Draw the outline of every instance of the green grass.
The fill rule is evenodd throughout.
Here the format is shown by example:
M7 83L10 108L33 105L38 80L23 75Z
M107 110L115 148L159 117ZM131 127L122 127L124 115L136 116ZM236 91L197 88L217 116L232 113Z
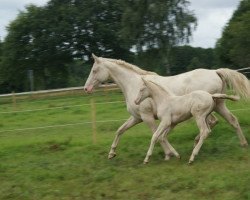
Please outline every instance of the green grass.
M19 113L5 113L0 115L0 199L53 199L105 199L109 200L116 199L150 199L177 200L181 199L190 200L210 199L245 200L250 199L250 153L249 148L244 149L239 146L239 141L232 127L220 118L220 122L213 130L211 135L205 142L193 165L189 167L187 163L193 147L193 140L198 130L192 119L179 125L169 134L169 140L182 157L181 161L173 158L169 161L163 161L163 152L160 145L156 145L149 164L144 166L142 163L148 148L151 137L149 129L143 124L138 125L127 131L122 137L117 150L117 156L112 160L106 159L116 130L123 122L117 122L97 123L97 143L93 145L91 124L82 124L71 126L7 132L3 130L23 129L33 127L78 123L92 120L90 106L80 106L76 107ZM89 103L91 98L96 102L119 101L124 100L120 93L114 92L107 95L95 94L90 96L78 95L18 101L16 107L5 101L0 104L0 112L5 112L51 108L61 106L77 105ZM129 115L123 102L118 104L96 104L97 120L126 119ZM238 118L245 135L250 142L250 110L233 112ZM237 103L227 102L230 109L250 108L250 103L242 101Z

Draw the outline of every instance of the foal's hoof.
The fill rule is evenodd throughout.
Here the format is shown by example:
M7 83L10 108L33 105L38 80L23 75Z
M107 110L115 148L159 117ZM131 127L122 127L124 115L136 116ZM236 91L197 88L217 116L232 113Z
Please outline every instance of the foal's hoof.
M193 161L191 160L190 159L188 164L191 165L193 164Z
M165 160L166 161L170 160L170 156L169 155L165 155L164 161Z
M108 155L108 159L111 159L115 157L116 155L116 153L111 153Z
M179 155L178 154L177 159L181 160L181 156Z
M148 164L149 161L144 161L143 163L144 165Z

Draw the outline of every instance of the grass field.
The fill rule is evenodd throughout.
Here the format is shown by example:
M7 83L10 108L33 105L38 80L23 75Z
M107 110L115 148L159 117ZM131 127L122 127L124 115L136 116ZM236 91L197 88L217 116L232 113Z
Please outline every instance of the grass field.
M193 165L189 167L187 163L193 147L193 140L198 130L193 119L181 124L169 135L169 140L182 156L181 160L172 157L170 161L163 161L163 151L157 144L148 166L142 163L148 148L151 136L149 129L142 123L124 133L117 149L117 157L108 161L107 156L117 128L121 125L123 121L97 123L97 142L93 144L91 124L79 124L91 120L91 112L90 105L82 105L89 103L91 98L96 102L123 101L123 97L118 91L107 94L97 93L93 95L73 95L35 99L19 100L14 106L10 101L0 100L0 199L16 199L20 200L35 199L49 199L53 200L62 199L105 199L109 200L118 199L145 200L150 199L175 200L192 200L209 199L220 200L224 199L231 200L245 200L250 199L250 148L241 148L234 130L221 117L219 124L213 129L212 134L205 142ZM126 110L125 104L120 102L113 104L96 104L96 115L97 121L117 119L126 119L129 115ZM233 113L238 117L243 131L250 142L250 110L238 110ZM233 109L250 109L250 102L241 101L236 103L228 102L228 108ZM18 112L24 110L31 110L28 112ZM14 129L23 129L18 131Z

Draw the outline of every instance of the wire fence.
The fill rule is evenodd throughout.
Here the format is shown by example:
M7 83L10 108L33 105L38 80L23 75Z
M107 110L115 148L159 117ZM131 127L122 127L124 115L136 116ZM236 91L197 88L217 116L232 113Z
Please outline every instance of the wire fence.
M0 133L7 132L12 132L23 131L32 130L45 129L63 127L72 126L76 126L80 125L98 123L102 123L119 122L127 120L128 119L122 118L124 119L118 119L100 120L95 120L80 122L65 124L48 125L33 127L29 127L14 129L1 130ZM77 105L65 106L50 108L40 109L26 110L7 112L0 112L2 114L16 113L27 112L42 111L54 109L70 108L84 106L91 106L92 104L92 111L94 106L97 105L114 104L118 104L125 103L125 101L112 101L110 102L96 103L95 102L93 106L93 102L92 103ZM238 109L232 109L230 110L231 112L246 111L250 110L250 108L240 108Z
M127 120L128 119L120 119L98 120L93 120L93 117L92 120L88 121L78 122L65 124L45 125L34 127L26 127L22 128L12 129L1 130L0 133L9 132L13 132L24 131L33 130L46 129L63 127L76 126L87 124L103 123L120 122ZM57 106L49 108L45 108L29 109L9 111L4 111L0 112L0 114L26 113L30 113L42 111L53 110L57 110L61 109L79 107L88 106L92 108L91 111L96 105L117 104L123 104L125 103L124 99L123 101L113 101L97 102L93 103L93 102L81 104L71 105ZM0 97L11 97L13 106L14 107L16 106L17 102L16 96L41 94L51 94L59 92L69 92L72 90L83 90L83 87L78 87L76 88L70 88L55 90L44 91L40 91L32 93L9 94L5 95L0 95ZM91 97L103 96L101 97L107 96L108 92L114 91L115 90L119 90L116 85L112 85L107 88L103 87L99 90L96 91L100 94L96 94ZM240 109L235 109L229 110L232 112L246 111L250 110L250 108L238 108ZM242 71L249 70L250 68L243 68L236 71ZM90 99L90 96L84 96L80 98L86 98ZM26 100L18 100L20 104ZM30 99L32 100L27 102L30 103L34 102L34 99ZM117 96L122 96L121 93L117 93ZM59 99L50 99L48 101L58 100ZM92 113L92 116L95 116L95 113ZM36 103L40 100L35 100ZM95 126L91 128L95 129ZM39 101L43 101L45 100L41 100ZM73 96L72 99L74 98Z
M65 124L50 125L44 126L33 127L29 127L17 129L9 129L0 131L0 133L7 132L15 132L19 131L36 130L43 129L56 128L61 127L74 126L88 124L92 124L93 122L94 121L86 121L84 122L80 122ZM98 120L94 122L98 123L106 123L115 122L119 122L127 120L128 119L112 119L110 120Z
M51 108L43 108L39 109L25 110L12 111L0 112L0 114L5 114L20 113L30 112L41 111L51 110L60 109L70 108L77 107L90 106L91 104L92 103L88 103L84 104L75 105L63 106L59 106ZM109 102L105 102L95 103L97 105L115 104L118 103L123 103L126 101L113 101Z

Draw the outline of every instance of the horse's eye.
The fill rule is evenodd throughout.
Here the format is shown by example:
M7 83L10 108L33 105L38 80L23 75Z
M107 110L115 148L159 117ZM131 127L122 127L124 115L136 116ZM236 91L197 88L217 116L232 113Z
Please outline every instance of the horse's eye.
M96 69L94 70L93 71L94 74L98 72L97 71Z

